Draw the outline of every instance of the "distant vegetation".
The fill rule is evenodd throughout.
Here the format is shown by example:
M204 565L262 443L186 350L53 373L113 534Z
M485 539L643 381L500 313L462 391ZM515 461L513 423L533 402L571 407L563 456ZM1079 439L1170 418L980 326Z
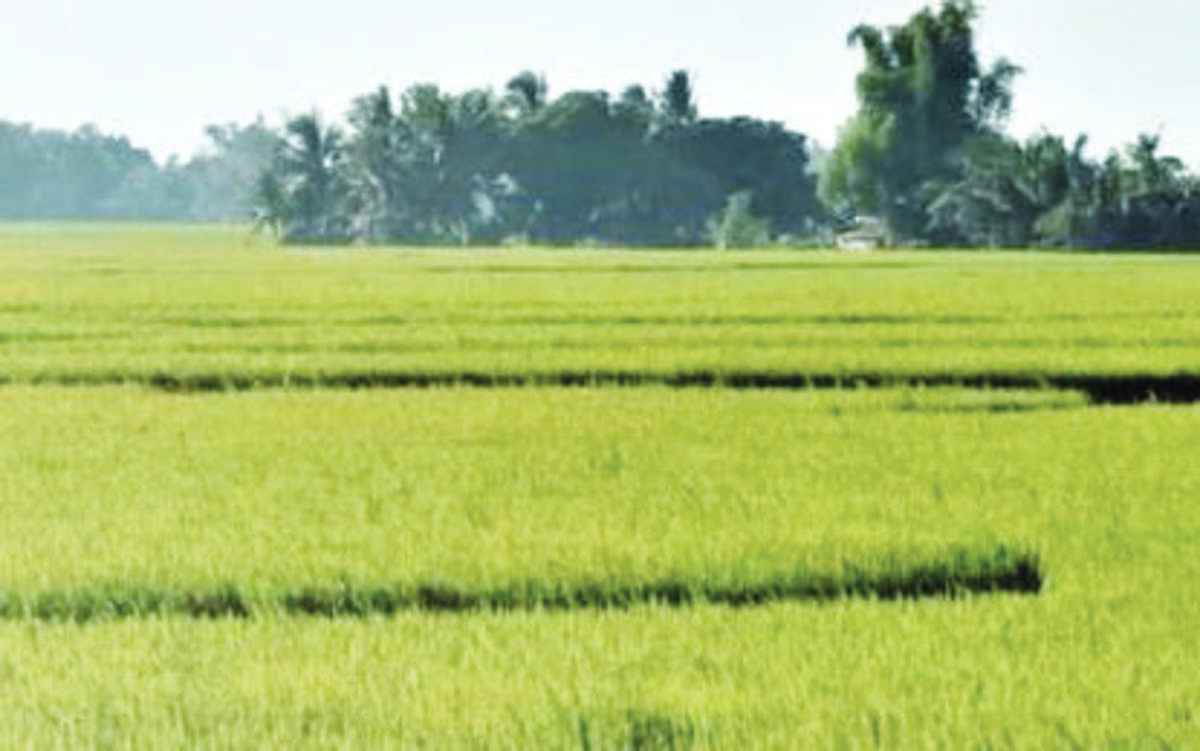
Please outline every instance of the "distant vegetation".
M823 244L864 217L874 217L894 244L975 247L1155 248L1200 249L1200 181L1176 158L1159 154L1160 136L1141 133L1131 145L1098 161L1086 156L1087 137L1042 132L1022 142L1004 132L1014 104L1011 84L1024 70L1005 58L985 66L975 50L976 5L970 0L947 0L894 27L858 26L848 40L863 51L864 67L856 82L859 106L828 155L813 147L805 135L754 117L703 118L687 71L673 71L657 91L634 83L616 96L604 91L569 91L551 98L546 78L528 70L513 77L501 92L481 88L453 94L426 82L396 93L383 86L354 100L342 125L326 121L316 111L293 118L277 130L262 123L208 127L211 148L189 161L156 165L149 153L88 126L69 134L0 122L0 218L120 218L255 221L287 242L491 245L506 242L565 245L748 247L773 243Z
M761 227L750 239L766 239L767 231L797 235L814 233L823 214L817 199L804 136L775 123L748 118L700 119L687 72L676 71L656 97L635 84L615 98L599 91L573 91L551 100L545 80L528 71L513 78L502 95L480 89L452 95L433 85L415 85L396 98L386 87L357 99L349 114L350 132L324 123L313 113L287 123L276 162L260 183L261 219L288 240L318 242L353 240L429 244L492 244L511 238L544 244L695 245L725 237L730 228Z
M127 138L107 135L88 125L70 133L0 121L0 220L117 219L209 221L245 221L252 215L254 184L258 175L272 163L278 137L262 121L246 126L232 124L208 126L205 130L210 147L185 163L173 158L164 165L157 164L147 150L134 147Z

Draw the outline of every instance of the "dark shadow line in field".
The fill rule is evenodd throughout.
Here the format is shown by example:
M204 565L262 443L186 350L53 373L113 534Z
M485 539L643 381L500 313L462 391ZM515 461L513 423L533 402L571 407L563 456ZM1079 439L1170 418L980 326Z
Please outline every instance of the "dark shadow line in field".
M827 315L714 315L710 316L666 315L466 315L429 316L415 315L377 315L342 318L199 316L176 316L145 319L144 323L200 329L268 329L301 328L315 326L341 328L435 326L472 326L494 328L527 326L548 327L580 326L584 327L669 326L690 327L759 326L970 326L1036 323L1095 323L1101 321L1133 320L1146 322L1187 320L1189 314L1178 312L1157 314L1054 314L1042 316L952 315L905 315L878 313Z
M937 404L936 402L928 404L897 404L893 409L898 412L918 414L1011 414L1069 410L1078 409L1083 405L1066 400L1029 403L1015 401L1002 401L978 404Z
M889 325L979 325L1004 323L1007 319L996 317L961 315L924 316L919 315L863 314L845 314L841 315L724 315L702 316L639 315L591 316L512 315L489 317L479 316L449 317L440 319L397 316L378 316L344 320L336 323L345 326L437 324L495 326L676 326L689 327L813 325L844 325L848 326Z
M355 618L396 615L405 612L449 613L594 610L622 610L644 605L683 607L710 605L744 608L791 601L820 603L857 598L884 601L928 599L960 599L968 596L1001 594L1038 595L1045 586L1038 556L1001 547L986 556L960 550L943 559L887 571L867 570L849 564L841 574L818 574L802 571L756 583L724 585L678 579L632 584L606 583L566 585L549 582L527 581L502 588L475 590L434 583L412 586L364 586L306 587L265 597L249 595L231 584L206 592L177 592L161 589L117 586L88 590L48 592L25 598L0 593L0 619L81 623L161 616L219 619L251 618L261 611L330 618Z
M179 615L200 619L249 618L252 614L252 602L233 585L202 592L178 592L156 588L129 586L108 586L91 590L55 591L42 593L26 599L0 592L0 618L11 620L31 620L84 623L101 620L118 620L166 615Z
M317 319L270 317L249 317L243 318L224 316L163 317L148 320L153 324L205 329L251 329L296 328L315 325L339 328L467 325L485 327L527 326L550 327L579 326L670 326L693 327L816 325L868 326L937 325L981 325L1005 323L1008 319L989 316L951 315L899 315L866 313L837 315L727 315L703 316L629 315L598 316L508 315L487 316L453 315L440 317L395 315L383 315L336 319Z
M508 340L477 340L460 339L456 341L378 341L331 343L296 343L232 344L224 342L190 343L177 347L178 351L193 354L251 355L383 354L394 355L488 353L511 352L514 344ZM1130 347L1130 342L1095 340L1060 341L1031 339L989 340L969 337L949 339L876 339L869 342L847 338L786 337L758 338L743 336L738 345L755 350L813 348L832 346L848 349L857 346L869 346L880 349L920 349L924 351L969 348L979 349L1040 350L1064 348L1099 350L1115 350ZM657 337L610 337L599 339L561 337L524 340L520 348L526 352L548 351L603 352L662 346L667 339L661 335ZM670 337L670 344L675 347L696 349L717 347L725 341L720 335L704 336L681 335ZM1138 340L1136 346L1160 349L1191 349L1200 346L1200 339ZM108 336L102 338L113 340L126 337Z
M1200 404L1200 374L1085 374L989 372L899 373L857 372L838 373L740 372L699 371L669 372L581 370L571 371L490 373L482 371L445 372L387 371L315 373L248 373L86 372L43 375L29 380L34 385L80 386L138 385L172 393L213 393L287 388L310 389L390 390L444 388L604 388L664 387L682 389L781 390L845 390L950 387L981 390L1054 391L1081 391L1093 405ZM18 380L0 373L0 385Z

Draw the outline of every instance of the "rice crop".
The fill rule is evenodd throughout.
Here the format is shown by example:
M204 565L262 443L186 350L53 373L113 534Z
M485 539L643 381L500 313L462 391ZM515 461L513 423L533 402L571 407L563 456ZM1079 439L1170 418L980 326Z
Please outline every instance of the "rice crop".
M0 468L6 478L0 497L10 541L0 547L6 580L0 588L0 616L76 619L170 613L241 615L269 608L321 614L518 608L623 607L644 602L753 604L782 599L826 599L848 595L896 598L994 590L1037 591L1041 587L1035 551L1018 530L1009 536L974 525L914 525L898 534L880 513L897 498L881 498L855 522L836 523L848 478L822 472L818 482L797 487L792 472L836 459L848 446L824 436L844 422L887 433L957 416L984 421L994 406L1059 407L1044 396L1000 393L985 397L964 392L720 394L663 390L339 392L236 394L183 398L128 388L84 390L12 387L0 391L0 425L9 437Z
M0 746L22 748L1130 748L1190 748L1200 736L1200 589L1197 377L1197 262L1185 256L913 252L855 257L784 251L749 253L399 250L281 251L232 228L13 224L0 233Z
M861 258L806 252L721 253L711 252L492 250L279 250L234 231L133 228L74 233L20 226L0 229L0 381L17 383L100 384L127 383L200 388L306 385L339 386L471 382L587 382L592 375L609 382L728 382L755 378L791 383L868 380L903 383L1087 386L1087 378L1125 378L1134 391L1189 370L1200 354L1194 295L1200 264L1188 256L1093 256L1005 253L901 253ZM1194 394L1194 378L1182 384Z

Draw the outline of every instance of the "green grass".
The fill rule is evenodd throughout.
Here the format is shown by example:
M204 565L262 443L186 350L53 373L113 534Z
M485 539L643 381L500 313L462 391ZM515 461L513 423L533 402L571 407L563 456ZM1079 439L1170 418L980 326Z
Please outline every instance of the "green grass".
M1085 256L1007 253L898 253L861 258L810 252L706 252L491 250L280 250L235 230L223 232L166 228L57 232L52 228L0 228L0 379L18 382L150 382L154 379L333 380L349 375L575 372L853 374L1168 374L1192 369L1200 354L1194 291L1200 279L1200 260L1184 256Z
M581 721L596 748L619 746L637 733L672 727L700 747L772 747L882 742L890 746L1066 745L1068 736L1084 747L1186 743L1197 732L1195 555L1200 484L1186 448L1200 439L1194 408L1075 408L1001 412L939 408L983 401L987 395L962 392L781 393L644 390L438 390L427 392L277 392L180 397L135 389L3 389L3 567L9 588L32 601L58 593L217 593L234 584L243 597L277 597L298 587L391 586L435 578L477 591L535 578L542 582L725 581L745 586L802 561L809 571L838 572L847 561L888 571L900 563L1011 544L1037 553L1046 581L1040 596L889 602L871 598L745 608L705 605L427 615L354 613L347 623L300 616L260 598L246 620L179 620L162 611L131 622L102 611L87 626L44 625L23 616L0 628L0 676L16 688L0 711L12 741L173 745L474 745L580 747Z
M703 373L730 384L746 374L944 376L943 384L984 374L1023 374L1031 381L1197 373L1197 262L1182 256L926 253L879 254L496 251L278 251L233 229L24 225L0 230L0 432L0 747L411 748L1190 748L1200 736L1200 557L1200 475L1194 468L1200 428L1196 406L1094 406L1094 394L1054 389L876 388L818 391L665 388L672 377ZM354 375L407 376L481 374L526 388L343 388ZM638 387L539 388L535 375L643 375ZM1036 571L1041 590L1030 596L994 591L1021 564ZM227 391L185 393L214 379Z
M630 739L632 718L658 718L695 734L697 748L896 747L1138 748L1189 747L1198 731L1194 613L1189 604L1149 593L1132 601L1103 597L990 598L945 604L928 601L887 605L854 601L816 608L789 604L745 611L720 608L480 615L469 618L417 615L371 620L129 621L85 626L28 624L0 627L1 742L8 746L298 747L508 747L581 748L581 723L597 749L619 747Z
M11 541L1 546L0 616L80 617L210 610L205 604L227 591L231 610L279 607L304 611L622 606L647 601L751 603L780 599L823 599L844 594L890 597L1016 588L1018 569L1037 569L1023 531L1007 534L973 524L937 522L937 506L925 510L932 525L897 534L889 496L846 518L840 500L863 480L826 471L797 487L796 468L837 467L863 449L835 436L850 424L868 432L899 433L985 424L994 407L1060 407L1068 397L933 391L802 394L715 394L655 389L572 391L292 392L181 397L131 389L79 390L23 387L0 390L0 433L10 436L1 464L0 506ZM926 497L927 486L904 490Z

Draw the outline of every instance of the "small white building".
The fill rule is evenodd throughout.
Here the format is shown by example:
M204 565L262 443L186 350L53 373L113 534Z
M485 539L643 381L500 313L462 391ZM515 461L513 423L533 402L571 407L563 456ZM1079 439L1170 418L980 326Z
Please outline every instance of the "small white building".
M836 235L836 245L838 249L853 252L871 251L887 246L887 237L882 221L873 217L861 217L856 220L854 228Z

